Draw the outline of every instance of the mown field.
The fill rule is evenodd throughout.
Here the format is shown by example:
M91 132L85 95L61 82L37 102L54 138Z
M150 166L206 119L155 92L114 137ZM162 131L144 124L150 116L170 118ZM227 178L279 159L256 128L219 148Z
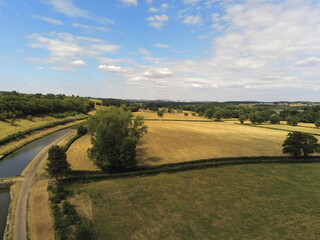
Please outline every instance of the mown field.
M148 133L142 140L138 152L140 161L151 165L156 164L172 163L202 159L226 157L257 156L274 156L281 155L282 144L286 136L286 132L240 125L227 122L188 122L148 121L145 123L149 126Z
M184 113L176 113L178 112L172 113L164 113L163 117L159 118L156 112L147 110L142 110L144 111L134 112L133 115L135 116L139 115L144 117L146 119L160 119L165 120L169 119L174 120L192 120L209 121L213 121L206 118L197 116L192 116L191 113L193 112L189 111L183 111L186 112L190 115L184 117Z
M75 193L74 200L81 211L86 216L94 219L95 227L101 239L319 239L320 229L320 164L264 164L262 165L246 165L222 167L145 177L111 180L72 185ZM76 199L87 199L87 201L80 201Z

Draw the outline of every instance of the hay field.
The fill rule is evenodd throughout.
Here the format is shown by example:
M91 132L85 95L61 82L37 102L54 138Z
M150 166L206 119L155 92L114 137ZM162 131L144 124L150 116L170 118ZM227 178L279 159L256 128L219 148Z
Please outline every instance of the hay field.
M314 134L320 134L320 129L315 127L312 127L304 125L293 126L285 124L262 124L257 126L266 127L275 128L277 129L289 131L297 131Z
M149 121L145 123L149 126L148 134L142 139L138 149L138 156L141 163L154 165L167 163L171 163L211 158L250 156L269 156L282 155L282 144L286 136L286 132L240 125L226 122L183 122Z
M73 170L99 170L89 158L87 154L87 150L91 147L91 138L89 134L86 134L75 141L70 147L67 152L67 159L71 166L72 171Z
M319 239L320 219L319 211L320 201L320 164L264 164L262 165L250 165L232 166L190 171L171 174L162 174L155 176L110 180L73 185L74 192L88 195L91 200L91 206L85 203L82 207L92 209L95 226L101 239L247 239Z
M191 116L192 111L183 111L189 113L189 115L185 117L183 113L164 113L164 115L161 119L166 120L166 119L175 120L196 120L205 121L209 121L211 122L212 120L207 119L203 117L195 116ZM139 115L143 117L147 120L148 119L160 119L156 112L145 110L141 111L132 113L135 116Z

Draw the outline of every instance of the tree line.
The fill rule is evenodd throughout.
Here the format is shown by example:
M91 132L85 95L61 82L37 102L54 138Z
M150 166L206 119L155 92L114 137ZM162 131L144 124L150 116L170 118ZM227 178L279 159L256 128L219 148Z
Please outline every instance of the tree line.
M0 120L11 119L22 117L30 115L47 114L57 113L72 112L85 113L85 114L94 109L94 103L87 98L71 96L48 94L45 95L41 94L27 94L19 93L14 91L12 92L0 92Z

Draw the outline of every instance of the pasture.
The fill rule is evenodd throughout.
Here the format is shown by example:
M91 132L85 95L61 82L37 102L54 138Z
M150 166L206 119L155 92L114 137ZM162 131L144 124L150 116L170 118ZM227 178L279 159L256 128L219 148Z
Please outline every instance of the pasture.
M155 121L147 121L148 128L148 134L143 137L138 148L138 155L141 162L145 164L158 165L156 164L172 163L202 159L228 157L255 156L276 156L282 155L282 144L286 136L286 132L240 125L230 122L209 122Z
M319 211L320 199L320 164L264 164L262 165L243 165L214 168L153 176L111 180L72 185L73 190L79 195L72 196L77 203L77 208L88 217L94 219L95 228L101 238L106 239L315 239L319 239L320 219ZM76 201L79 197L89 201Z

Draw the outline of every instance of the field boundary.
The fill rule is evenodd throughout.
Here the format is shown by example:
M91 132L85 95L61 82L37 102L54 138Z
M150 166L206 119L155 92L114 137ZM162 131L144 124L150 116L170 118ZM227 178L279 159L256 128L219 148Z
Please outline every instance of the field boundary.
M296 130L290 130L278 128L270 127L262 125L256 125L248 123L241 124L239 123L234 123L234 124L247 126L254 127L269 129L281 131L291 132L298 131ZM296 126L298 127L311 128L312 130L312 127L304 126ZM313 135L320 136L320 134L316 133L309 133Z
M184 171L195 170L217 167L236 165L259 164L288 164L303 163L307 164L312 163L320 163L320 156L316 156L307 158L292 158L285 156L263 156L259 157L251 157L229 158L218 158L198 160L186 162L167 164L156 166L150 166L142 167L138 168L131 172L109 174L96 171L73 171L69 177L59 180L63 182L86 181L95 180L110 179L127 178L141 176L146 176L155 175L163 173L172 173Z

